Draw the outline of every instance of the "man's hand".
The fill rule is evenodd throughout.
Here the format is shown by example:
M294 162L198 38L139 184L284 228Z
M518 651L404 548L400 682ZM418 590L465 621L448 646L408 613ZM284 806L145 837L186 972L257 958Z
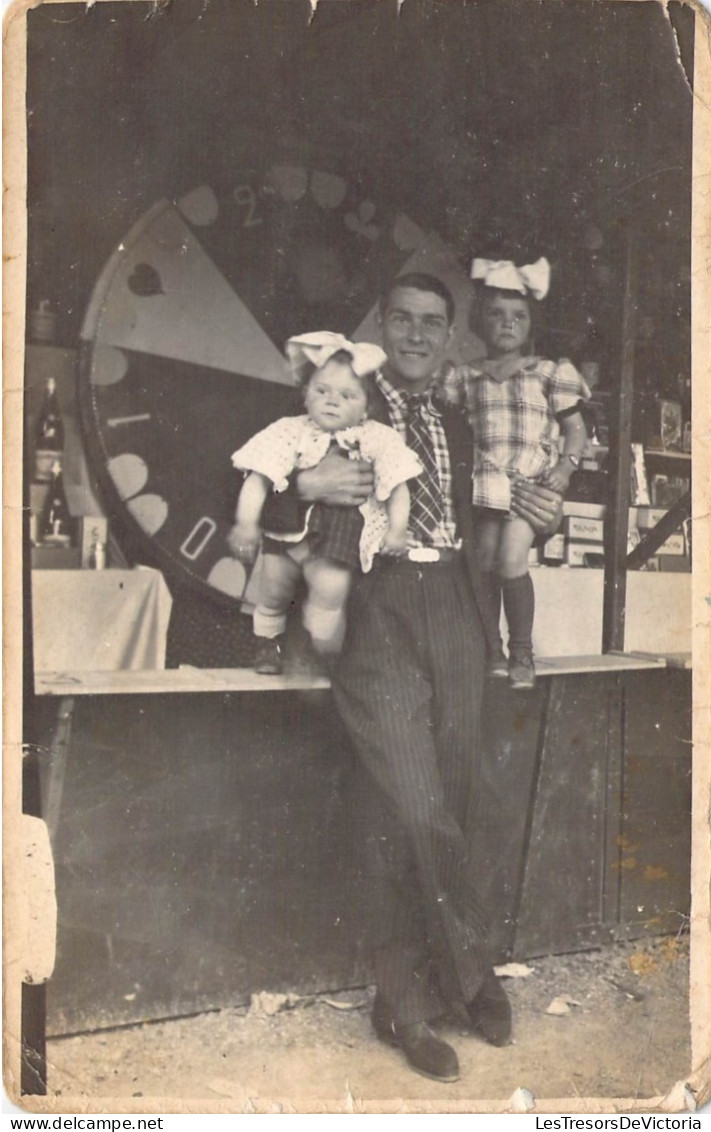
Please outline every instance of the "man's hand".
M374 481L372 464L364 461L345 459L336 453L326 455L316 467L304 470L298 473L296 479L297 490L301 499L307 503L320 502L332 505L360 506L373 491Z
M554 534L559 527L562 517L562 496L550 488L524 480L515 480L511 487L511 506L514 513L525 519L537 535Z

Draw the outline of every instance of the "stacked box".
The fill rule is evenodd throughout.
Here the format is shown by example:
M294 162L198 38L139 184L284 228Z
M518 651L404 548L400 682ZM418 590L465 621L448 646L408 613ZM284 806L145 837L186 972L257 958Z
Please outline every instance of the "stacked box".
M564 518L563 531L567 542L603 543L603 534L604 522L603 518L592 518L576 515L569 515Z
M662 545L655 551L657 556L662 555L683 556L685 553L685 539L682 531L677 531L670 535Z
M667 511L665 508L659 509L648 507L639 507L637 513L637 525L640 530L651 530L666 515Z
M592 564L603 566L604 550L602 543L598 542L589 543L569 541L565 546L564 563L571 567L585 567Z
M564 515L562 533L554 537L563 540L562 552L560 542L550 539L544 548L543 555L544 560L563 561L567 566L581 567L586 565L585 555L598 557L603 554L605 505L580 502L565 502L562 507ZM628 553L638 544L642 536L655 527L667 512L666 508L658 508L647 506L629 507L628 530ZM655 568L680 570L690 567L683 530L671 534L655 554Z
M590 564L592 555L592 561L598 562L604 554L603 542L605 505L581 504L569 504L571 511L565 515L563 523L563 532L565 540L564 559L565 564L571 567L584 567Z
M558 533L547 540L542 549L542 557L544 561L563 562L565 553L565 538L562 533Z

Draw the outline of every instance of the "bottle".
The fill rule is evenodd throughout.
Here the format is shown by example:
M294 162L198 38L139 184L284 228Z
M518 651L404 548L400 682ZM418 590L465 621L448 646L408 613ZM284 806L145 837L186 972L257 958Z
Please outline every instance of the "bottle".
M39 301L38 306L30 312L29 320L30 336L33 342L44 344L51 344L55 338L57 317L51 308L51 303L47 298Z
M64 442L64 428L56 390L56 382L54 378L49 378L46 383L45 394L41 410L36 422L34 435L35 465L34 478L36 482L48 482L51 478L51 470L54 463L61 460Z
M51 467L51 480L46 500L42 512L39 527L39 538L42 545L61 547L71 546L73 522L69 509L64 488L60 461L55 460Z
M91 564L93 569L98 570L103 570L106 565L106 545L97 538L93 541L91 552Z

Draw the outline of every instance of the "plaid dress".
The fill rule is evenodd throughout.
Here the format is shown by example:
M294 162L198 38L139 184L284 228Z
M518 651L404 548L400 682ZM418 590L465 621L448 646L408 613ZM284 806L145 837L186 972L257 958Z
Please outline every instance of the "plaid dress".
M577 410L582 402L589 399L590 392L583 378L568 359L557 362L537 358L524 359L521 368L505 379L499 380L472 364L458 367L446 376L447 400L457 399L465 407L474 437L473 490L472 499L475 506L509 511L511 502L511 480L521 478L536 481L558 462L559 419Z

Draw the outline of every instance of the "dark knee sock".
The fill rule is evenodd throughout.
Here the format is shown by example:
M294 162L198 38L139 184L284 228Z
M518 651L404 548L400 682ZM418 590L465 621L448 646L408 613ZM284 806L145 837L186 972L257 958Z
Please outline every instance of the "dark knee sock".
M500 617L501 605L501 580L495 572L491 571L483 572L483 577L487 599L493 616L493 622L497 629L497 640L492 645L492 650L499 651L503 651L503 643L498 629Z
M509 630L509 650L516 649L532 649L532 632L534 616L534 591L531 577L529 573L516 578L503 580L502 585L504 608Z

